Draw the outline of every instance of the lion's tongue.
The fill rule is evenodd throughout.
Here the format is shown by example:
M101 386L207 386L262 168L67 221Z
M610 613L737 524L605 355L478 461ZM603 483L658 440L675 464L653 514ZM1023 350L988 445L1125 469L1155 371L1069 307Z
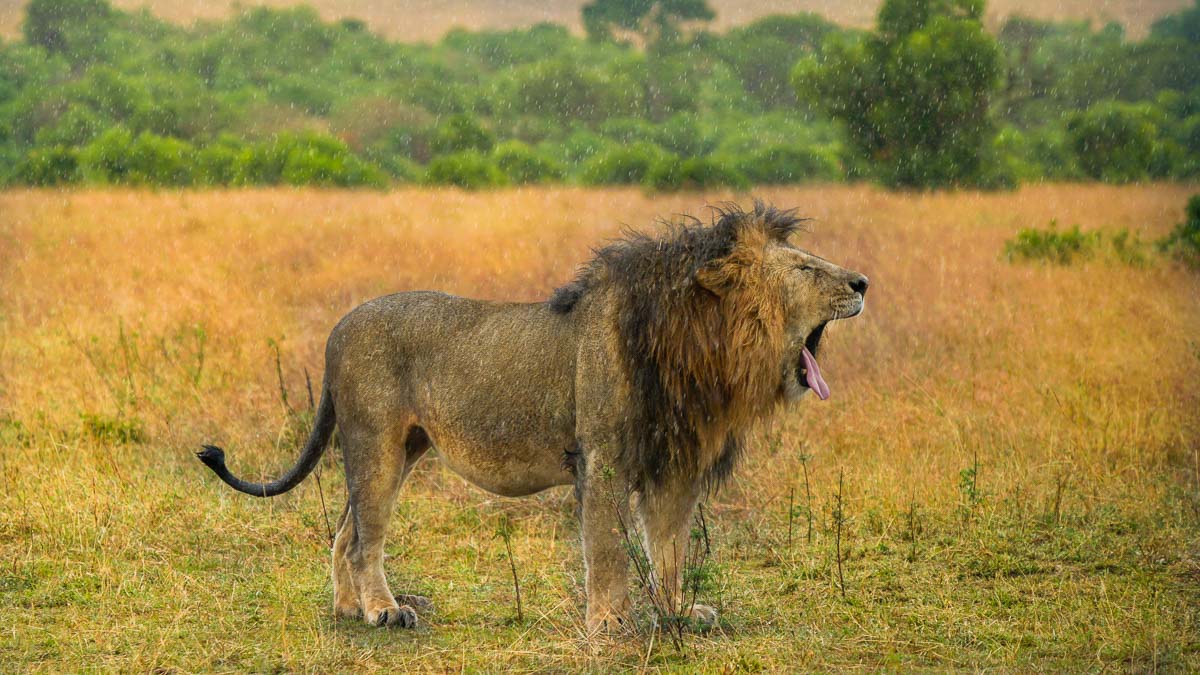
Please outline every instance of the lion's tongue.
M827 400L830 394L828 386L821 374L815 358L808 349L804 346L802 356L806 373L806 379L808 387L814 391L821 400Z

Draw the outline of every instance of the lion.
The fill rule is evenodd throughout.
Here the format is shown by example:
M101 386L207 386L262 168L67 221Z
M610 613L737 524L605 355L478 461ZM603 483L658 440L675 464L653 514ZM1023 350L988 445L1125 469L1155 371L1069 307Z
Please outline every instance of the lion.
M670 224L659 236L631 233L599 249L574 279L540 303L485 302L433 292L403 292L368 301L341 318L327 341L323 384L315 422L300 459L282 478L260 485L232 476L220 448L207 445L197 456L228 485L251 496L272 497L294 489L316 466L336 426L343 451L348 497L332 548L333 605L337 616L361 617L374 626L414 627L427 599L391 593L383 567L385 534L398 492L415 464L432 449L451 470L486 491L509 497L530 495L555 486L575 486L585 568L586 626L590 633L628 626L632 616L627 579L629 557L621 523L635 523L653 572L653 585L682 607L680 551L687 550L693 513L700 499L729 477L743 451L744 437L753 422L811 390L824 400L830 393L816 360L827 323L859 315L864 307L868 278L793 246L788 239L803 222L792 210L780 210L757 201L749 212L736 206L717 207L709 225L694 219ZM718 620L712 607L692 603L684 613L703 629Z

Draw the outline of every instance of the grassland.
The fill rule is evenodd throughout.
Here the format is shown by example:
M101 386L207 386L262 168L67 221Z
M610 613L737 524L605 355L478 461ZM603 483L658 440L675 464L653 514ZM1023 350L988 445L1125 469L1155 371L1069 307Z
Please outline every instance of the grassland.
M564 489L526 500L498 499L468 486L433 460L418 468L397 505L387 564L393 590L430 594L439 607L417 631L379 630L332 617L325 508L334 516L344 500L336 453L327 454L321 477L274 501L246 499L219 483L191 456L200 441L221 442L238 473L270 477L294 459L306 416L305 372L319 378L324 337L340 315L364 299L396 290L428 288L487 298L542 300L601 240L674 211L701 214L705 202L744 196L718 193L651 196L632 190L533 189L471 194L454 191L10 192L0 194L0 664L20 670L541 670L696 667L712 671L844 668L1200 670L1200 275L1154 256L1132 265L1106 254L1068 266L1006 262L1003 242L1022 228L1057 222L1154 239L1179 221L1192 186L1029 186L1015 193L895 194L858 186L765 189L759 195L817 218L800 244L870 275L873 286L864 316L829 329L822 366L834 397L807 401L757 431L738 480L707 502L717 573L708 599L723 612L719 631L690 639L683 653L646 633L630 639L588 641L582 634L582 582L572 495ZM525 621L517 621L504 543L493 535L502 517L513 524L512 547L524 594ZM839 474L844 477L844 598L836 581L832 510Z

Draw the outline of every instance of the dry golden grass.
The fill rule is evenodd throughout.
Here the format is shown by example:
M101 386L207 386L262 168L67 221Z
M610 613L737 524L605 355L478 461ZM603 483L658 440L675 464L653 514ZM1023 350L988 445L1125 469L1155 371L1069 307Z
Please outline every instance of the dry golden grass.
M375 32L404 41L435 41L452 28L483 29L505 29L528 26L542 21L564 24L581 34L581 9L587 0L560 0L555 2L460 0L423 0L416 2L382 2L378 0L262 0L250 3L233 0L113 0L113 5L128 10L146 8L165 19L183 24L228 17L239 6L263 5L281 7L303 3L315 7L327 21L348 17L364 20ZM1090 20L1098 26L1113 20L1125 25L1133 36L1145 36L1154 20L1187 7L1191 0L1057 0L1051 3L1040 0L992 0L987 3L987 22L998 26L1005 17L1016 14L1051 20ZM715 24L718 29L743 24L765 15L779 13L814 12L843 25L865 28L873 25L880 0L791 0L785 3L756 0L710 0L717 14ZM18 35L27 0L0 0L0 35Z
M646 638L608 643L582 640L581 564L569 490L514 501L485 495L427 460L406 487L397 511L387 565L394 589L432 594L440 609L416 632L373 630L331 617L326 530L315 480L274 501L251 500L223 487L191 455L201 441L229 447L235 472L268 477L294 460L302 430L280 403L272 341L278 345L291 404L304 408L304 370L319 378L324 338L337 318L361 301L391 291L428 288L484 298L542 300L603 239L664 214L702 212L704 203L747 196L724 193L648 196L636 190L532 189L480 193L419 189L383 193L276 190L230 192L22 191L0 195L0 663L54 671L98 668L127 670L548 669L694 665L707 669L872 667L1200 668L1200 276L1160 259L1135 267L1105 257L1068 267L1007 263L999 253L1017 229L1057 222L1158 237L1179 221L1190 186L1031 186L1014 193L898 194L857 186L762 189L757 195L817 218L800 244L872 277L866 314L830 329L822 364L834 398L808 401L759 430L738 481L710 501L719 574L710 596L723 611L721 631L693 639L684 655ZM839 471L847 481L846 599L832 585L830 506ZM526 623L515 622L503 544L492 536L500 512L515 521L514 551L525 589ZM329 510L341 509L342 489L335 453L328 454L322 481ZM815 515L811 543L802 507L787 545L791 493ZM807 455L813 501L804 495L801 455Z

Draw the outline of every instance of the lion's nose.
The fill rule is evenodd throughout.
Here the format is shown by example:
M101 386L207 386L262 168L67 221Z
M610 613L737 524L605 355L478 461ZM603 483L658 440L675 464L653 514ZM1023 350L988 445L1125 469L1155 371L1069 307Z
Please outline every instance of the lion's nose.
M867 276L859 275L858 277L849 282L849 286L854 291L865 296L869 283Z

